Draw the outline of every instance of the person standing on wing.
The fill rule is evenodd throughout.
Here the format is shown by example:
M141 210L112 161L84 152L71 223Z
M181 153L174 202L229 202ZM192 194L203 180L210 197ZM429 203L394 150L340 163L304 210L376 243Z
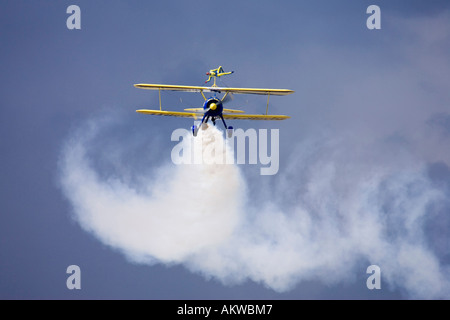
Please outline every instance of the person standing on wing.
M228 72L224 72L224 70L222 66L220 66L216 69L213 69L205 74L209 76L208 80L205 81L205 83L209 82L213 77L214 79L214 86L215 84L215 78L218 77L225 75L228 75L234 73L234 71Z

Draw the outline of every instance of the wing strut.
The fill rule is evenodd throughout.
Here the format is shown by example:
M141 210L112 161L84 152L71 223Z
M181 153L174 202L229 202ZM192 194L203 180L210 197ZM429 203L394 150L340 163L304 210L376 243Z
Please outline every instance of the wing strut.
M200 90L201 93L205 101L207 100L207 99L204 94L203 91L204 90Z
M266 111L266 115L268 115L269 100L270 96L270 91L268 94L267 104Z
M161 88L159 88L159 101L160 111L162 111L161 100Z

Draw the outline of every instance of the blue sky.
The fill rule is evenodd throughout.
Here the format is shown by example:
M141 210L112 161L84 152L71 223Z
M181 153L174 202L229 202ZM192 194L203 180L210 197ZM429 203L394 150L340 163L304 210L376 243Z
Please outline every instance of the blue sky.
M4 0L0 2L0 82L1 177L0 254L0 298L5 299L408 299L413 298L449 299L449 280L450 246L449 229L450 159L450 98L448 87L450 80L450 14L448 1L239 1L197 1L193 3L185 1L20 1ZM284 122L233 122L234 128L280 129L280 170L276 176L259 176L259 168L246 164L231 173L242 187L228 191L241 200L235 216L241 220L225 245L210 246L207 251L188 250L181 256L150 243L148 251L139 252L91 222L84 214L91 212L93 218L121 208L131 208L128 195L147 179L151 188L172 190L160 181L179 181L170 168L171 134L175 128L190 128L191 120L150 117L134 113L137 108L158 108L158 93L134 88L133 83L204 84L205 72L220 65L236 72L220 83L227 86L288 88L296 91L292 96L271 98L270 111L292 116ZM175 111L187 106L200 107L203 99L198 94L163 94L163 104ZM264 113L266 98L236 95L229 106L253 113ZM73 263L81 267L82 290L68 290L66 268ZM373 263L381 267L382 290L368 290L366 268ZM81 30L68 30L66 8L73 3L81 7ZM381 7L381 30L368 30L366 8L373 3ZM185 207L158 208L182 219ZM70 174L78 172L76 183L66 186ZM181 186L195 192L194 183ZM169 229L167 240L177 238Z

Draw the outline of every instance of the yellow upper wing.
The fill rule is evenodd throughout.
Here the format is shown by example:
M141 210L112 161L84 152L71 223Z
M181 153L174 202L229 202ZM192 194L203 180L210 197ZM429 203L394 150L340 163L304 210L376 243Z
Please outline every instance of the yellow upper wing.
M223 118L226 119L230 119L251 120L283 120L291 118L289 116L281 115L265 115L245 114L223 114Z
M294 91L286 89L273 89L251 88L237 88L215 87L192 86L176 85L154 84L135 84L134 86L137 88L153 90L167 90L174 91L197 92L225 92L245 94L276 95L286 95L294 93Z
M243 113L246 111L241 110L229 109L224 108L223 111L225 113ZM187 108L183 110L185 111L196 112L202 112L202 113L206 110L203 108Z

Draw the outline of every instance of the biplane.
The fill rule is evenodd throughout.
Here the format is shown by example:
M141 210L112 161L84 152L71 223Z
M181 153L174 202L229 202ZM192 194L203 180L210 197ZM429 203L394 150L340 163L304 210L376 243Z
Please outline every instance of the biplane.
M222 67L218 67L205 74L210 77L206 82L214 78L214 83L211 87L201 86L171 85L163 84L135 84L134 86L137 88L159 91L159 110L140 109L135 112L152 115L167 116L201 119L200 125L192 125L192 132L195 137L200 127L207 128L207 123L210 119L215 126L216 120L221 119L229 137L233 136L233 127L226 124L225 119L256 120L284 120L291 117L284 115L268 115L269 101L271 95L284 96L295 92L287 89L238 88L222 87L216 86L216 78L224 75L228 75L234 72L224 72ZM174 91L195 92L200 93L205 101L202 108L188 108L183 111L168 111L162 110L161 97L161 91L168 91ZM268 95L267 104L265 114L247 114L242 110L224 108L224 102L229 94L245 94ZM204 93L212 93L208 99Z

